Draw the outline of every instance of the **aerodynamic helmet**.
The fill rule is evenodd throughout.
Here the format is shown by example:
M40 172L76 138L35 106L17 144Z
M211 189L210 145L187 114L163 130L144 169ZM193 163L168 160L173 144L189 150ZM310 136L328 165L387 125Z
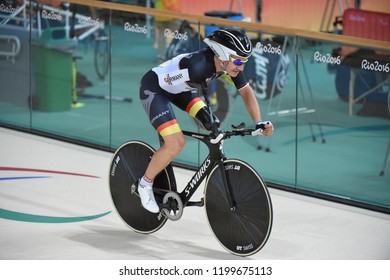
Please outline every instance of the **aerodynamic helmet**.
M210 47L220 60L225 61L229 60L230 56L233 55L238 56L244 58L249 58L252 53L252 45L250 39L244 34L238 30L234 29L221 29L211 33L211 34L204 39L204 42Z

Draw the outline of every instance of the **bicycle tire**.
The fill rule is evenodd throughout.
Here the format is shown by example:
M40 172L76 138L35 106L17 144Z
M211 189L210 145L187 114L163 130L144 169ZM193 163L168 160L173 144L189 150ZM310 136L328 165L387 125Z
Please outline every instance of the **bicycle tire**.
M138 194L132 192L132 186L137 184L138 179L143 175L151 158L155 151L150 145L140 141L130 141L125 143L117 149L112 158L109 171L109 184L111 196L114 205L117 212L123 221L132 229L137 232L146 234L155 232L161 228L166 222L167 218L160 213L152 213L143 208ZM154 187L155 196L157 203L161 203L164 195L167 191L171 191L171 183L167 169L165 169L154 179L154 186L158 186L158 190Z
M271 233L273 216L271 199L265 183L257 172L248 164L240 160L233 159L229 159L224 161L225 172L231 187L230 191L234 198L236 205L235 211L231 211L230 206L225 187L223 183L219 166L213 168L206 182L205 189L205 206L207 218L214 235L221 245L228 251L235 255L244 256L253 255L263 248L267 241Z
M95 70L98 76L101 80L104 80L108 73L109 67L110 58L108 42L108 37L106 36L104 31L101 31L99 35L95 40L94 61Z

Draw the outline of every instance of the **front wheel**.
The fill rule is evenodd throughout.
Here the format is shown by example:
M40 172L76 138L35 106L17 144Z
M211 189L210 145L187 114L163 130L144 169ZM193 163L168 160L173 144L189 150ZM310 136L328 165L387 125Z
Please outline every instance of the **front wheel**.
M137 191L138 181L144 174L152 156L155 151L152 147L145 143L138 141L130 141L118 148L112 159L109 171L109 181L110 191L113 203L119 215L126 224L136 232L145 233L152 233L160 229L166 223L167 218L160 213L152 213L143 208ZM171 167L170 165L165 169L155 178L153 187L156 200L158 204L162 203L163 197L167 192L176 190L175 183L173 183L168 171Z
M212 170L207 180L205 188L205 206L207 218L210 226L216 238L225 249L233 254L241 256L248 256L257 253L266 243L270 235L272 226L272 205L270 196L265 183L255 170L249 165L243 161L232 159L224 160L224 171L230 186L230 192L235 202L235 210L230 209L229 199L224 185L220 168L217 166Z

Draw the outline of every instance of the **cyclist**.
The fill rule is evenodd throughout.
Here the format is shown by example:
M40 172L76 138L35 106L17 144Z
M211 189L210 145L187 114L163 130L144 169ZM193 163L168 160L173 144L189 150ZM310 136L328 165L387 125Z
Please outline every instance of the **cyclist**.
M243 72L244 66L253 51L250 39L240 31L233 29L219 29L208 36L203 40L208 46L196 52L181 54L148 71L142 78L140 88L140 99L152 125L163 138L164 143L155 153L138 185L138 190L143 207L153 213L159 213L159 208L155 200L152 188L154 178L181 152L185 144L185 139L174 113L171 103L183 110L193 117L200 121L207 130L211 130L214 121L218 123L217 118L209 113L205 103L197 94L197 89L223 74L228 74L232 79L245 104L247 111L259 130L260 123L265 125L263 135L268 136L273 134L273 123L262 121L260 108L254 93Z

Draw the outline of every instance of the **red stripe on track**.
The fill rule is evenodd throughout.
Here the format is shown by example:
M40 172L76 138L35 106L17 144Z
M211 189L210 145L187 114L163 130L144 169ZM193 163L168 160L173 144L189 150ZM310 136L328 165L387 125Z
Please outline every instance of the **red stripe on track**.
M7 167L1 167L0 165L0 171L26 171L31 172L50 173L66 175L80 176L87 177L95 178L99 178L101 177L85 174L76 173L60 171L52 170L37 169L25 168Z

